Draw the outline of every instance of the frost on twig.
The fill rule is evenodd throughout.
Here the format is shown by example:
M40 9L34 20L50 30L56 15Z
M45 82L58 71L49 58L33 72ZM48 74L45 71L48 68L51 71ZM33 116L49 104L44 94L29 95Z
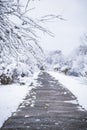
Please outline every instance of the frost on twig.
M39 21L44 22L48 22L52 20L53 22L54 19L65 20L62 16L63 15L58 15L48 14L50 15L46 15L40 18Z

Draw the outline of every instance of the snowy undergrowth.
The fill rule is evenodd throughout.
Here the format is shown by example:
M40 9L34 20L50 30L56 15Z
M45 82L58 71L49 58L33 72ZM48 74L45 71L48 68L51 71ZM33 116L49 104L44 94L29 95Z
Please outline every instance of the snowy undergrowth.
M23 100L27 93L28 92L34 87L36 83L37 82L33 79L36 79L38 75L39 72L36 72L33 77L31 77L23 79L24 81L25 79L26 85L13 84L9 85L0 85L0 127L3 125L4 121L8 119L8 117L10 117L13 112L15 112L19 105ZM33 81L33 84L34 86L29 86Z
M87 110L87 79L82 77L77 77L79 78L71 76L67 76L63 74L57 72L51 71L47 72L52 75L54 78L55 76L55 79L59 80L59 82L69 89L77 98L80 105L83 105L81 106Z

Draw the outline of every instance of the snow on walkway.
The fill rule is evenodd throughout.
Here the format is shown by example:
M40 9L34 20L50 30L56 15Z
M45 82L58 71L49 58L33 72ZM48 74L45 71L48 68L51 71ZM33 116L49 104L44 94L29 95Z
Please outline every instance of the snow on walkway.
M3 125L4 121L8 119L8 117L10 117L13 111L14 112L15 112L19 105L23 100L23 99L26 95L28 91L29 92L32 88L34 86L28 86L32 83L30 82L34 82L35 83L34 79L36 79L38 75L38 73L35 73L33 77L31 77L24 79L26 81L26 85L13 84L9 85L0 85L0 127Z
M87 130L87 112L82 109L79 105L74 95L67 89L56 80L46 72L45 72L38 74L37 84L35 88L27 94L25 99L24 100L20 105L17 111L4 123L2 129L0 130ZM74 101L73 103L70 101Z
M60 73L52 71L47 72L50 74L58 80L59 80L59 82L69 89L77 98L80 105L83 105L81 106L87 110L87 79L86 78L78 77L79 78L71 76L66 76Z

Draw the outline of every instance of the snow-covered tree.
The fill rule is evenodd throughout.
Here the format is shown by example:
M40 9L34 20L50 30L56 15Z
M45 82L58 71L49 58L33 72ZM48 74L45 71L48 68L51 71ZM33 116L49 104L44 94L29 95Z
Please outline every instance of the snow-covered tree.
M85 43L83 43L76 48L69 57L69 58L71 62L71 71L70 69L71 72L69 73L73 75L74 73L77 77L78 76L80 75L85 76L85 74L87 67L86 68L87 64L87 45L85 40Z
M59 69L63 66L65 65L65 59L66 59L62 53L63 52L59 50L55 50L55 51L48 52L47 57L46 55L46 60L47 64L51 66L53 68L58 70Z
M16 78L20 75L25 76L23 75L29 76L31 72L32 73L33 73L35 69L40 68L43 64L44 58L44 54L42 49L39 45L38 43L38 39L36 33L37 30L48 33L47 32L47 30L41 26L39 25L33 20L25 15L26 10L29 3L29 0L26 3L25 11L23 13L19 0L0 0L0 69L1 77L0 75L1 82L3 82L6 84L12 80L8 80L8 77L6 76L12 76L10 79L13 77ZM20 22L19 26L18 24L17 24L10 18L15 17L15 20L19 20ZM6 83L5 81L6 79ZM2 74L3 73L5 74Z
M7 0L3 1L1 0L0 3L0 10L1 8L0 13L0 57L5 56L4 55L9 58L11 57L9 56L13 56L12 55L17 58L18 56L19 58L22 50L22 55L25 48L26 49L26 53L24 52L25 56L27 53L27 52L32 54L34 58L36 58L40 63L39 57L36 53L42 54L43 52L41 48L38 44L37 41L37 37L35 33L35 29L40 29L42 31L46 31L45 29L40 26L31 19L30 18L25 16L21 14L20 6L19 5L19 1L15 2L15 0L5 1ZM10 15L14 15L21 20L21 24L19 27L17 24L17 26L9 20L9 16L12 16ZM2 58L4 61L4 57ZM41 52L38 52L39 51ZM6 59L5 60L6 62Z
M37 32L38 30L48 34L52 36L52 33L48 30L41 26L41 22L47 21L51 20L55 18L60 19L62 19L63 18L59 15L47 15L43 17L39 20L34 19L26 15L28 11L32 10L28 8L28 6L32 0L25 0L25 5L22 4L23 1L21 0L0 0L0 63L1 65L0 70L3 70L3 72L8 73L10 69L12 69L16 76L18 71L19 72L21 67L21 75L24 70L22 69L26 69L32 73L36 68L40 68L43 66L44 58L44 54L42 49L39 45L38 43L38 39ZM19 21L20 24L17 24L16 20ZM22 67L26 65L28 65L28 67ZM15 18L15 22L14 20L13 18ZM30 67L29 68L29 69L26 68Z

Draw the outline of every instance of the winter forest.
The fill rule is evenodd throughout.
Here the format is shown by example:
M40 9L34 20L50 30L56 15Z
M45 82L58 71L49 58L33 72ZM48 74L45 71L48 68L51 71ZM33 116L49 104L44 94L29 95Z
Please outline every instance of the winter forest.
M64 130L86 130L87 128L87 73L87 35L86 31L81 30L76 27L80 35L75 35L72 31L72 36L69 36L71 33L68 32L70 25L74 29L72 19L65 14L61 12L59 7L59 12L55 11L53 13L53 6L60 7L60 3L64 6L67 5L65 9L68 10L68 4L66 3L70 0L64 0L67 2L63 3L60 0L56 1L50 2L50 5L45 5L49 0L45 1L41 0L0 0L0 130L52 130ZM77 1L73 0L73 5L79 8L82 1L83 9L87 2L81 0ZM60 113L64 114L57 117L54 117L56 110L56 114ZM69 15L74 18L71 12L68 11ZM79 42L76 42L73 37L77 38ZM52 3L55 3L52 7ZM40 11L43 11L42 15ZM57 27L58 29L59 32L57 32ZM71 24L68 26L69 22ZM52 122L54 124L49 124ZM68 123L70 125L65 125ZM47 8L47 12L45 11ZM39 10L38 5L40 8ZM72 11L73 13L73 6ZM81 10L82 8L78 9Z

